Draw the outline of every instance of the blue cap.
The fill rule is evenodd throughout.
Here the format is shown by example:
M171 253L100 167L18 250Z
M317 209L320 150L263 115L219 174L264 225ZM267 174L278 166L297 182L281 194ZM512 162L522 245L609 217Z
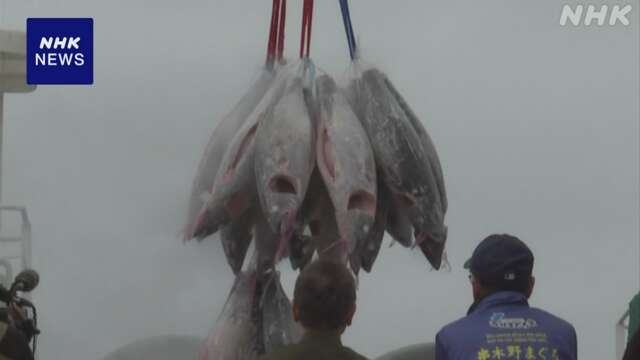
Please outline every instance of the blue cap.
M508 234L493 234L484 239L476 248L473 253L471 258L464 264L464 269L469 269L472 274L479 279L493 285L503 285L512 284L527 279L531 276L534 262L534 258L533 254L526 244L516 237Z

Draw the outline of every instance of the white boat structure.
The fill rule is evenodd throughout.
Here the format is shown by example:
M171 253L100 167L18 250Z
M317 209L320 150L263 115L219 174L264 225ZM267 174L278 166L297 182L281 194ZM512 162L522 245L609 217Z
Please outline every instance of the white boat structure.
M28 85L26 81L26 37L23 32L0 30L0 283L6 286L10 285L13 276L20 270L31 267L31 226L26 208L18 205L9 205L2 202L2 159L4 115L4 93L27 93L35 90L36 86Z

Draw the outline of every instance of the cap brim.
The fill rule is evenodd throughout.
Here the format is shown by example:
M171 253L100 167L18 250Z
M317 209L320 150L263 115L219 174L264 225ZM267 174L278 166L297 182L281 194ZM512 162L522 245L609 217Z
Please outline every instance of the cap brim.
M470 269L471 263L471 258L469 259L464 263L463 268L466 269Z

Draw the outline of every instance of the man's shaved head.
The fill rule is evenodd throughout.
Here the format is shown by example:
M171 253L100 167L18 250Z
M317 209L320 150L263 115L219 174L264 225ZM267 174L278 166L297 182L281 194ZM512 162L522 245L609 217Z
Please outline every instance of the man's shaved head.
M309 264L300 274L296 281L294 293L294 305L297 309L297 317L305 328L317 330L339 330L350 324L351 318L355 309L356 293L354 277L344 264L322 259Z

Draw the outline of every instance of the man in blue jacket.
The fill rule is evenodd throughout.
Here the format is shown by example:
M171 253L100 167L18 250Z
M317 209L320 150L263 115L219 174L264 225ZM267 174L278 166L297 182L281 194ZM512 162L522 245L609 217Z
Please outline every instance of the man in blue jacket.
M577 360L577 340L575 330L571 324L547 312L529 306L528 299L532 293L535 280L532 274L534 257L530 249L520 240L513 235L490 235L480 243L469 260L465 264L465 268L469 269L473 292L474 302L468 312L467 316L444 327L436 336L436 360Z

